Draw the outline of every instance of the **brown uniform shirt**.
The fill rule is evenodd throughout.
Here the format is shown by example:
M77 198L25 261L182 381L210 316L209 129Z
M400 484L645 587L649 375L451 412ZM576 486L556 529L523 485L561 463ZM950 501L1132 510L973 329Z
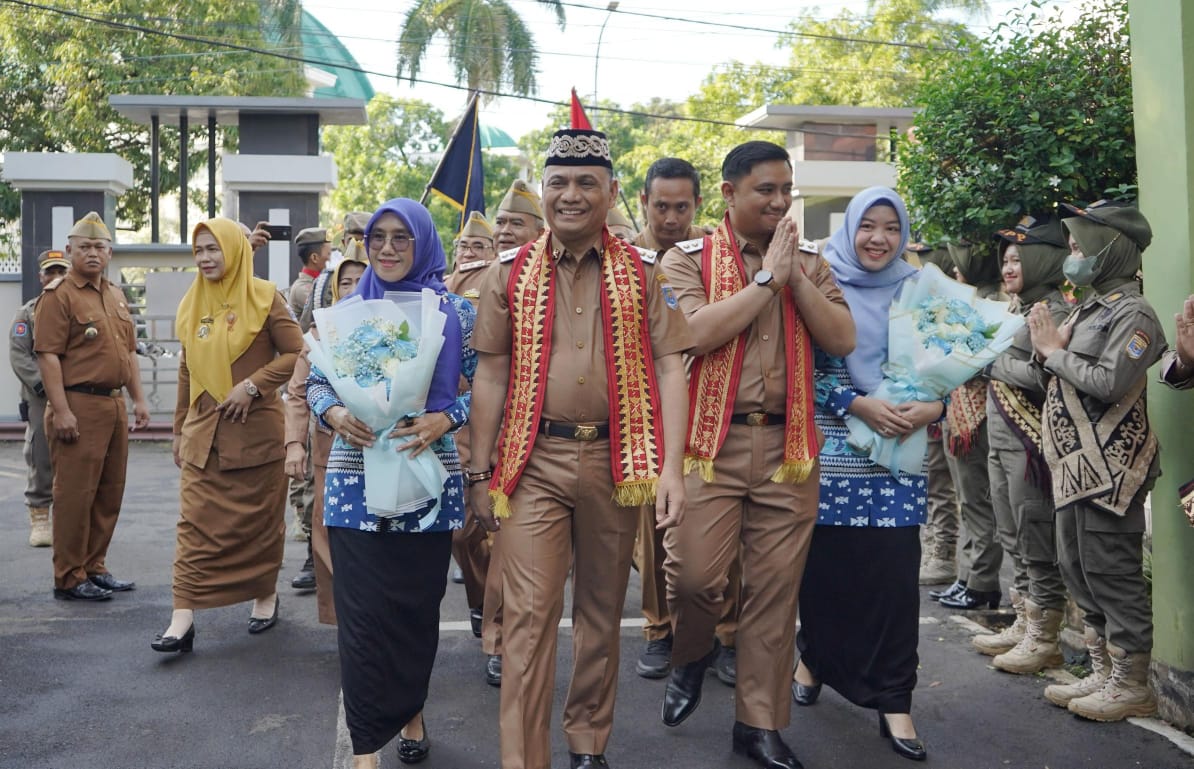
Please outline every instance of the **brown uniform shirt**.
M659 252L662 246L652 231L648 227L639 232L631 242L633 245ZM703 238L706 234L703 228L691 224L686 235L681 241L686 240ZM662 253L658 255L662 257Z
M480 260L476 260L468 263L457 263L456 268L445 280L445 285L449 291L466 299L476 308L489 263Z
M605 359L606 352L601 311L602 282L600 257L594 249L579 258L561 249L555 256L557 274L550 362L542 415L546 420L577 423L606 421L610 413ZM480 352L507 355L512 351L512 327L507 286L513 262L496 260L487 268L473 338L473 348ZM645 316L654 358L689 350L693 343L683 314L669 303L663 291L667 278L657 264L644 263L647 284Z
M135 376L132 354L135 349L135 329L125 298L118 288L103 277L98 288L79 276L69 274L48 285L36 307L34 350L38 353L51 353L60 356L64 387L83 385L108 389L120 389Z
M778 294L757 317L747 330L741 375L733 412L739 414L761 411L779 414L786 412L787 384L781 299ZM663 266L672 281L680 307L687 317L709 304L701 273L701 248L689 254L677 247L669 250L663 258ZM822 258L814 275L810 277L816 287L834 303L846 306L845 299L833 276L828 263ZM750 286L755 273L761 268L763 255L752 245L743 241L740 245L745 271L747 289L758 290Z

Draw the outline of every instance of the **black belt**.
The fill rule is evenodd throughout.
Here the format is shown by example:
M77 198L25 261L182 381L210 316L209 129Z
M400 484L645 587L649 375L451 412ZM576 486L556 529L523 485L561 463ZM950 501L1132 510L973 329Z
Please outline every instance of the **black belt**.
M765 412L752 412L743 414L733 414L730 421L734 424L744 424L752 426L760 426L786 424L786 415L781 413L778 414Z
M64 387L66 391L76 392L98 396L107 397L117 397L121 395L121 388L114 389L110 388L95 387L88 385L73 385Z
M543 419L540 426L540 432L548 436L580 441L590 441L609 438L609 424L605 423L590 425L556 422Z

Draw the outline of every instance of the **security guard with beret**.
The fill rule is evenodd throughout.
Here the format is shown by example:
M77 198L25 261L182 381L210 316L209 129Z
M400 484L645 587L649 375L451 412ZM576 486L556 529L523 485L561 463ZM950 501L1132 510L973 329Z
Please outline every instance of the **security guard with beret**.
M44 426L46 396L33 346L33 322L34 310L39 297L34 297L23 305L14 319L10 337L10 361L14 372L21 383L21 417L27 424L25 436L24 458L28 468L28 474L25 494L31 525L29 544L33 547L49 547L52 543L50 520L53 473ZM40 285L44 288L50 282L65 275L70 265L61 250L45 250L38 257Z
M1062 220L1068 231L1071 253L1062 269L1071 283L1087 292L1081 304L1059 328L1043 305L1029 313L1029 329L1046 398L1042 413L1042 440L1052 475L1059 566L1069 592L1083 612L1086 642L1095 672L1072 685L1051 685L1044 690L1047 700L1091 721L1112 721L1153 715L1157 704L1147 682L1153 635L1148 585L1143 575L1144 499L1159 473L1159 446L1144 405L1147 370L1167 349L1162 325L1143 295L1136 277L1153 234L1146 219L1133 204L1099 201L1086 208L1064 206L1073 216Z
M72 267L66 276L47 285L35 309L35 349L48 403L44 422L53 465L70 471L56 474L53 483L53 537L54 598L69 600L105 600L115 592L132 590L135 584L115 578L105 566L106 555L119 515L125 484L129 429L123 390L127 389L133 403L136 430L149 424L149 409L141 388L135 350L135 328L123 293L103 275L112 256L111 234L99 215L93 211L77 222L69 233L66 251Z

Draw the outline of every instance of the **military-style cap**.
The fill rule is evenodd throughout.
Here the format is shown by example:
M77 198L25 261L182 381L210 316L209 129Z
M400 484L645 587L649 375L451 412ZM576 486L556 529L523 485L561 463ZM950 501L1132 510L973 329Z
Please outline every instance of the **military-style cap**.
M466 238L473 237L486 239L492 241L494 238L494 233L492 225L488 222L484 215L477 211L471 212L465 225L462 229L459 236L461 239Z
M307 228L300 230L295 238L296 245L300 245L317 244L331 241L328 231L323 228Z
M1062 227L1060 219L1051 214L1043 214L1038 216L1026 215L1011 229L1000 229L993 234L993 239L1005 241L1010 244L1024 245L1033 244L1045 244L1061 248L1068 248L1068 238Z
M367 227L371 214L366 212L350 212L344 216L343 225L344 232L358 232L363 234Z
M1152 241L1152 232L1149 223L1135 204L1122 201L1099 200L1084 208L1062 202L1063 207L1074 214L1090 221L1110 227L1128 236L1143 252Z
M599 131L584 129L565 129L554 132L548 148L544 166L602 166L612 171L612 161L606 135Z
M56 267L70 268L70 262L65 257L64 253L59 250L45 250L39 254L38 259L39 270L43 272L49 268Z
M516 178L497 209L513 213L523 213L531 215L543 221L544 217L539 195L532 190L524 180Z
M355 261L367 263L368 261L367 253L363 242L353 237L349 242L344 249L342 253L343 261Z
M111 234L103 220L97 212L91 211L75 223L67 237L83 237L87 238L112 240Z
M633 231L636 229L633 223L617 208L610 208L606 217L606 225L610 227L615 226L621 226Z

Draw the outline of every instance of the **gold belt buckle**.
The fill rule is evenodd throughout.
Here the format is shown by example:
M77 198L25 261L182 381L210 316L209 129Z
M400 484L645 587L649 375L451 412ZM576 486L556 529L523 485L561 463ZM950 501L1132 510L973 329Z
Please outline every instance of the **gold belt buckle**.
M768 424L768 415L764 412L752 412L747 414L747 418L746 421L749 426L764 426Z
M592 441L597 439L598 435L598 427L590 425L576 425L574 428L573 439L580 441Z

